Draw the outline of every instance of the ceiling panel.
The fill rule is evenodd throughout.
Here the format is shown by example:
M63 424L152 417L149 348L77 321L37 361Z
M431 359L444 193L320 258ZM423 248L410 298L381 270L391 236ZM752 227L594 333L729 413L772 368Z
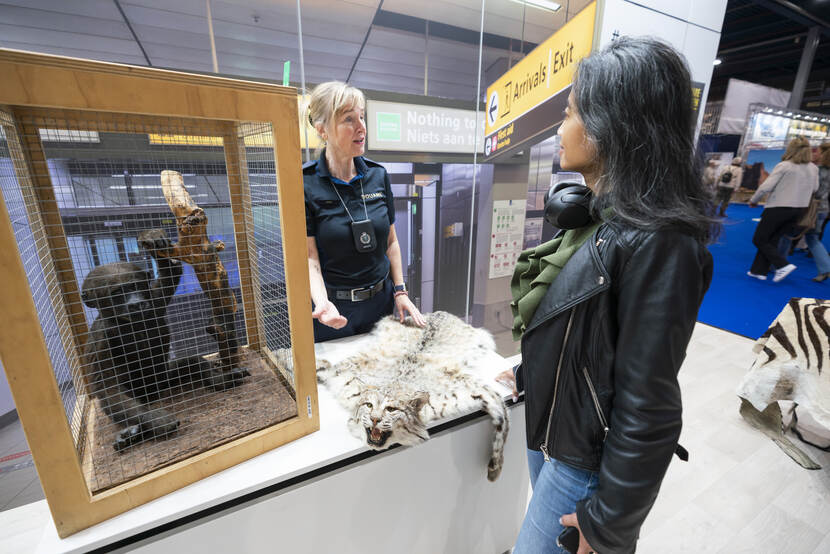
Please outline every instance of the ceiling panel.
M20 7L0 4L0 23L42 29L120 38L132 39L128 28L119 15L117 20L113 20L99 17L82 16L46 10Z
M355 85L389 91L423 93L425 48L429 53L429 94L468 99L475 95L478 57L477 45L433 36L427 43L422 34L371 25L380 0L301 0L306 80L310 83L347 78L368 31L368 38L351 78ZM144 57L113 0L0 0L0 46L144 65ZM281 80L283 61L291 60L291 81L299 81L299 58L295 0L210 0L220 73ZM213 71L204 0L119 0L125 14L153 65L181 70ZM416 17L429 18L466 29L478 30L480 0L421 1L385 0L382 9ZM522 6L505 0L489 0L486 18L487 31L520 39L522 32ZM527 9L524 24L525 41L543 41L564 18L564 9L554 15ZM509 55L506 50L485 47L482 64L486 67ZM573 0L570 11L577 11L590 0Z
M48 11L53 11L59 13L120 21L123 21L117 8L112 0L73 0L70 2L66 2L58 0L3 0L0 5L15 6Z
M36 47L29 43L4 40L0 41L0 46L7 48L20 50L35 51L40 53L86 59L90 59L108 62L119 63L134 65L146 65L146 61L140 53L136 55L111 53L113 52L106 53L96 50L90 50L70 48L63 46L50 46L39 44Z
M78 33L41 29L19 25L10 25L0 22L0 44L11 42L25 43L35 46L41 46L59 47L90 50L105 53L141 55L138 46L131 37L122 39Z

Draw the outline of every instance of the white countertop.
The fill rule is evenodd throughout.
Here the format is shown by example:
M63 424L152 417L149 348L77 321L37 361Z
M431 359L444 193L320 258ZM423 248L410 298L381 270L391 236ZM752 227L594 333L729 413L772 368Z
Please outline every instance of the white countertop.
M58 538L47 504L44 500L0 513L0 552L35 552L40 553L83 552L110 544L276 484L307 474L369 450L362 441L352 436L346 428L347 413L324 387L318 387L318 402L320 413L320 430L276 449L265 453L63 539ZM365 339L364 335L315 345L316 356L334 363L358 351ZM518 363L519 355L506 359L494 353L476 367L476 373L488 379ZM499 384L494 385L508 398L511 392ZM431 427L443 424L445 420L432 423Z

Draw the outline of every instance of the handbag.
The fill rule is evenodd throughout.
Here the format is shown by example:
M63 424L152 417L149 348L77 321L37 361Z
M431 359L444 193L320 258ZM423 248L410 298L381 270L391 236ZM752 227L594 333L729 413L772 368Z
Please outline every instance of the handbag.
M793 240L800 239L805 234L816 226L819 207L820 203L820 199L813 198L810 202L794 225L796 234L793 238Z

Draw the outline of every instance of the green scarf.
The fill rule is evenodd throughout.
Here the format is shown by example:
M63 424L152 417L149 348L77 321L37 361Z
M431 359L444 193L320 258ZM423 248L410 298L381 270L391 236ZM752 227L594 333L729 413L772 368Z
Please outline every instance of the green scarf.
M589 239L600 225L601 220L588 226L567 231L562 235L538 246L524 251L519 255L511 281L511 291L513 299L511 308L514 319L512 331L514 340L520 340L522 335L551 284L571 257L585 241Z

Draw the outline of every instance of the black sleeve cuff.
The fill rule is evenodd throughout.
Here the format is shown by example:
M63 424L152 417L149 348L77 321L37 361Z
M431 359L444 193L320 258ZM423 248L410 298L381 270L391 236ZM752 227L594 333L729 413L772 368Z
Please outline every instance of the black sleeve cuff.
M521 368L521 363L513 368L514 379L516 384L516 392L523 392L524 390L522 373Z

